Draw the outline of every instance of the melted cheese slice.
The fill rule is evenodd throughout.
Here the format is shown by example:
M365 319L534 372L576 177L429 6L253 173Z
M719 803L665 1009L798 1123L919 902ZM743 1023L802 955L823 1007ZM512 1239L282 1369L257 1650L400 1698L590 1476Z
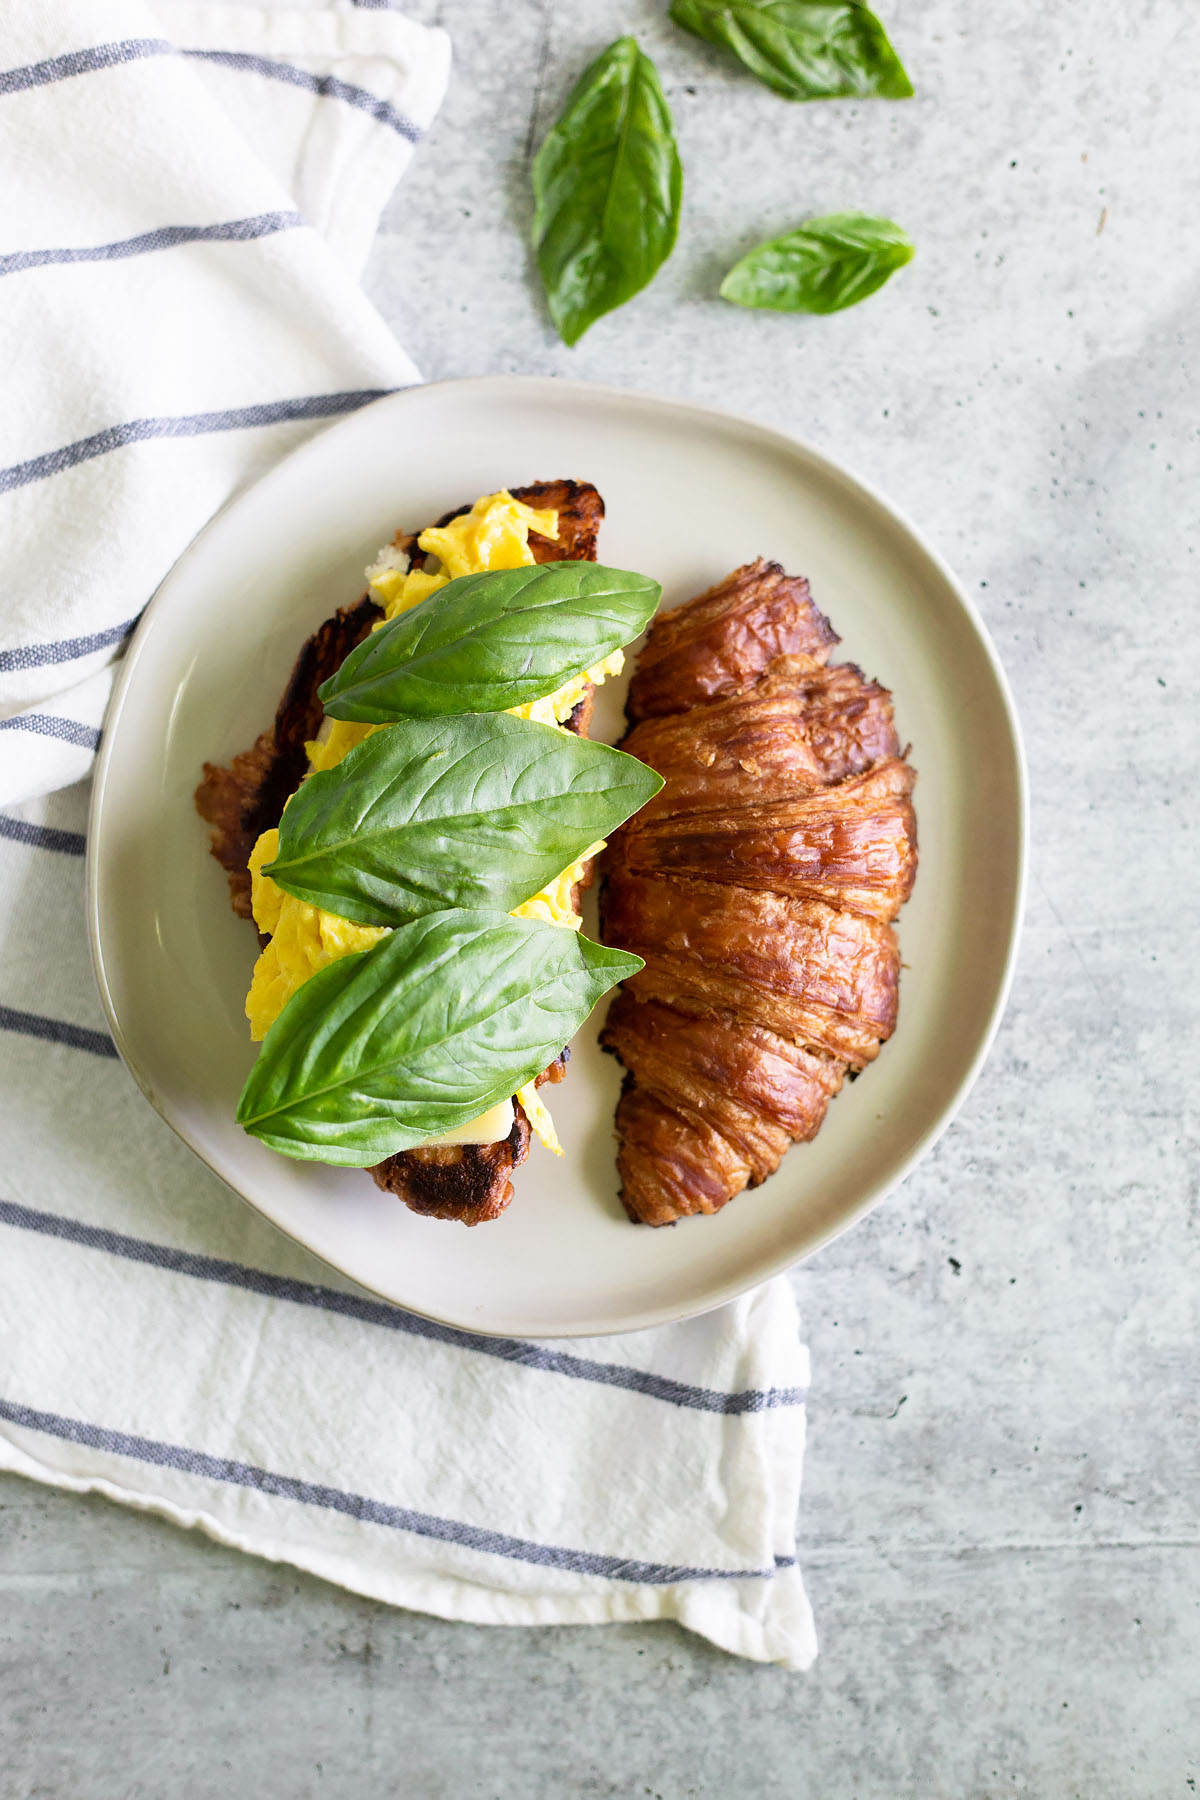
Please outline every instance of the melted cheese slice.
M515 1115L513 1101L509 1099L501 1102L475 1120L428 1141L428 1145L490 1144L501 1142L508 1137L512 1129Z

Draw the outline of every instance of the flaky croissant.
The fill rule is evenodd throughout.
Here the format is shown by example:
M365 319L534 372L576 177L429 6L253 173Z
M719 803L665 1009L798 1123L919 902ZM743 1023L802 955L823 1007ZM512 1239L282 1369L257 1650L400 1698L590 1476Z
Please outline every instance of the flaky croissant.
M899 953L892 922L912 888L917 860L912 771L895 735L890 694L850 664L826 665L837 636L812 601L807 583L760 559L653 624L629 692L630 730L621 746L664 775L663 791L615 835L605 860L601 908L605 942L639 953L647 964L613 1002L601 1041L628 1070L617 1114L622 1199L632 1219L656 1225L716 1209L774 1172L791 1143L813 1138L845 1075L870 1063L896 1023Z

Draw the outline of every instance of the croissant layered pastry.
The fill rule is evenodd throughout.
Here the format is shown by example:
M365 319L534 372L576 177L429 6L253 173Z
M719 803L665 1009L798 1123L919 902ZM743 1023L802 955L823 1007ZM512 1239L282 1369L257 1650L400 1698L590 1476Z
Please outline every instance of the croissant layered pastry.
M665 777L663 791L614 836L605 860L601 912L605 942L639 953L647 965L614 1000L601 1040L628 1071L616 1116L623 1204L633 1220L662 1226L694 1213L712 1213L774 1172L790 1145L813 1138L844 1078L871 1062L896 1025L900 962L893 922L912 888L917 860L912 771L896 735L890 694L851 664L827 664L838 637L812 601L807 581L759 559L653 624L629 689L631 727L620 746Z

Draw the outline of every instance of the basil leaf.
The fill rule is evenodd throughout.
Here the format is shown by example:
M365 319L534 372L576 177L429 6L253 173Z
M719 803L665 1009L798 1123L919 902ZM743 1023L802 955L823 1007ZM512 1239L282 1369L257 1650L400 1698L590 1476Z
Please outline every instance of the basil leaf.
M599 317L625 303L648 284L671 253L676 240L682 192L682 172L670 112L653 62L628 35L613 44L585 71L535 157L532 174L535 205L533 243L552 318L564 342L573 346Z
M754 248L729 271L720 287L720 296L741 306L787 312L830 313L858 303L882 286L896 270L911 260L915 251L906 234L892 222L859 214L838 214L812 220L791 232Z
M846 97L907 98L913 94L913 87L878 18L856 0L674 0L669 14L677 24L738 58L757 78L785 98L798 101Z
M488 912L447 911L428 915L392 933L364 953L343 957L312 976L296 991L269 1032L239 1100L237 1121L271 1148L298 1159L362 1168L468 1122L511 1095L549 1064L577 1030L605 991L643 966L640 958L594 944L574 931Z
M501 711L547 696L637 636L654 613L662 588L642 575L583 562L560 562L461 576L369 635L317 691L327 713L336 718L377 723L405 716L430 718L454 714Z
M361 923L394 927L424 913L455 907L510 910L544 888L596 841L605 837L661 789L663 779L630 755L542 724L499 715L455 717L444 721L403 720L377 732L350 751L336 768L311 776L289 801L281 818L278 857L264 870L286 891L308 903Z

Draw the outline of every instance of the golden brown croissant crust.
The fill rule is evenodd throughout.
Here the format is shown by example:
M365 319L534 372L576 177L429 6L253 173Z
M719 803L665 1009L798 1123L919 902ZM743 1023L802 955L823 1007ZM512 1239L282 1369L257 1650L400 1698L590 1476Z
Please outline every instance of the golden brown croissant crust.
M630 688L631 728L621 746L664 775L663 791L615 836L605 860L601 903L604 941L640 954L647 964L614 1001L600 1041L628 1070L617 1114L622 1199L632 1219L656 1225L716 1209L774 1172L790 1144L813 1138L848 1069L856 1073L875 1057L896 1021L899 954L892 923L912 888L917 860L912 771L895 736L890 695L851 664L824 666L836 636L811 601L807 584L760 559L655 623Z
M316 691L379 620L380 610L368 596L327 620L303 646L273 721L250 749L235 756L228 768L208 763L194 799L198 811L210 826L211 852L226 870L234 912L248 920L252 919L248 856L261 832L278 825L284 806L307 772L306 743L316 737L325 716ZM510 1173L527 1159L531 1128L519 1103L515 1103L513 1131L501 1144L443 1146L397 1153L369 1171L379 1187L394 1193L420 1215L475 1224L499 1217L514 1196ZM514 497L535 508L557 510L559 537L553 541L531 532L529 542L535 561L595 560L598 529L604 517L603 500L591 484L560 480L511 489ZM581 736L589 735L594 690L589 689L566 724ZM538 1079L538 1083L563 1079L566 1051ZM412 557L418 534L400 535L396 542ZM437 522L441 526L468 508L463 506Z
M630 685L627 709L631 721L682 711L707 700L744 691L776 657L801 653L822 664L839 639L812 601L806 578L786 576L780 565L759 560L738 570L686 605L660 617L652 628Z

